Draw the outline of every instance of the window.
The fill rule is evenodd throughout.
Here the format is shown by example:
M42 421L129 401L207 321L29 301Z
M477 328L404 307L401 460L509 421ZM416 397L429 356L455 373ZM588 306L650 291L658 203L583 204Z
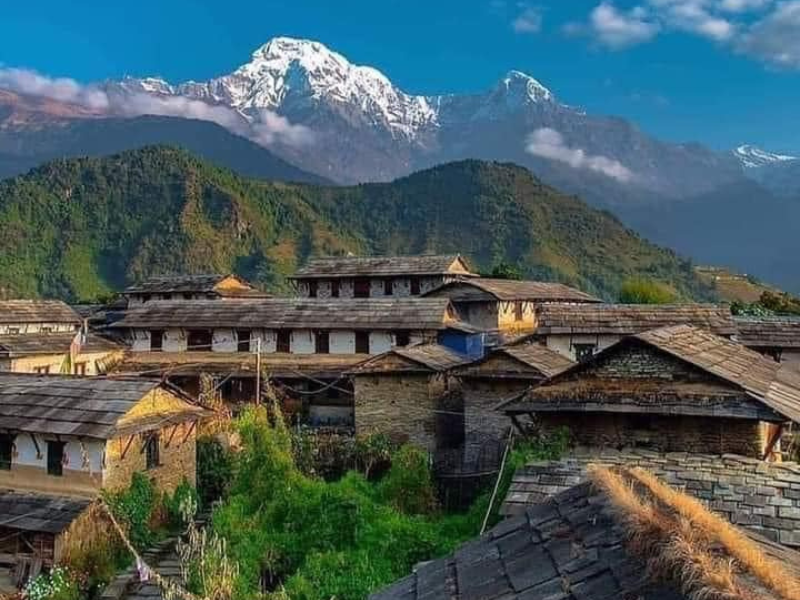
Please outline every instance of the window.
M151 294L147 293L149 294L142 294L141 299L142 303L146 303L150 301L151 299Z
M203 329L197 330L189 330L187 336L187 346L189 351L211 351L213 336L211 330Z
M523 321L523 303L520 301L516 301L514 304L514 309L515 321Z
M420 279L417 277L412 277L410 280L410 295L420 295Z
M388 279L384 280L384 294L385 296L389 296L393 295L393 280L391 279Z
M182 295L183 299L186 300L192 300L193 295L192 294L191 292L184 292Z
M409 346L410 341L410 335L408 331L398 331L395 335L395 345L401 347Z
M336 298L338 298L340 294L340 284L339 280L331 280L330 283L331 297Z
M50 370L50 366L48 365L44 365L46 366L42 366L34 367L33 370L34 373L42 375L45 374L49 374Z
M163 347L164 331L162 330L152 330L150 333L150 351L154 352L158 352L162 351Z
M573 348L574 348L576 360L579 362L583 362L589 360L594 354L596 348L596 344L574 344Z
M291 334L290 330L278 330L277 335L277 344L276 351L280 353L290 353L290 348Z
M172 299L172 294L162 294L162 300L168 301Z
M63 468L65 444L64 442L52 441L47 441L47 474L54 476L63 476Z
M145 443L146 467L149 470L158 467L160 463L160 458L159 454L160 448L160 441L158 433L153 433L147 438Z
M48 327L42 326L40 329L40 333L52 333L52 327L46 326Z
M369 332L365 331L356 331L355 334L355 352L361 354L369 354L370 349L369 338Z
M251 344L250 338L251 336L251 330L245 329L236 330L237 350L239 352L250 352Z
M328 354L330 350L329 349L329 332L325 331L318 331L315 335L315 352L318 354Z
M312 298L316 298L318 295L318 285L317 281L313 280L308 282L308 297Z
M354 280L353 289L354 290L353 294L355 298L366 298L370 297L370 283L369 279L359 278Z
M0 435L0 470L9 470L11 469L13 454L13 437L10 435Z
M7 331L8 335L18 335L20 332L20 328L18 327L9 327Z
M77 375L86 375L87 367L87 363L85 362L77 362L74 366L74 374Z

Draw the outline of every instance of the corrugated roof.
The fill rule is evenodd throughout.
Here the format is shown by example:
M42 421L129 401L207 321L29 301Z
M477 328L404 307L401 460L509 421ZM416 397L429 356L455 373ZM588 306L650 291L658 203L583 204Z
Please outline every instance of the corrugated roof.
M156 327L197 328L230 327L234 328L301 329L393 330L397 329L420 330L442 330L457 319L447 298L374 298L339 300L288 298L273 298L260 300L243 300L232 302L189 301L175 302L152 302L128 312L124 318L110 326L118 328L151 328Z
M292 279L339 277L394 276L412 275L416 276L427 275L456 275L470 277L478 276L471 272L465 259L458 254L447 254L445 255L383 256L355 257L323 257L310 259L307 264L296 272Z
M485 278L477 278L469 280L447 283L426 293L425 297L445 295L454 301L482 301L481 297L469 292L478 289L496 300L505 301L511 301L520 300L538 302L580 302L597 303L602 301L582 291L560 283L533 281L521 281Z
M737 340L743 344L751 347L770 348L800 349L800 317L767 316L757 317L744 317L738 316L734 317L737 329Z
M55 300L0 300L0 324L47 323L73 323L78 327L81 322L79 315L64 302Z
M533 336L563 334L601 334L630 335L653 329L682 324L688 324L707 329L719 335L734 335L737 330L729 308L710 304L634 305L636 304L569 304L554 303L537 306L537 328Z
M0 335L0 357L7 357L11 358L29 355L63 354L68 352L76 334L70 333L45 333L9 335ZM93 334L89 333L81 347L81 353L92 353L111 352L117 350L123 350L125 347L117 343Z
M471 358L439 344L419 344L412 346L394 348L369 359L354 369L354 373L370 373L375 371L386 372L407 370L401 365L393 365L389 367L380 367L389 357L397 356L414 363L419 367L436 372L443 372L471 362Z
M103 439L113 438L119 419L147 394L161 385L159 381L136 378L112 378L0 373L0 429L43 434L81 436ZM187 406L187 413L195 409Z
M673 578L656 577L646 566L645 557L629 548L630 538L622 520L624 509L614 504L607 494L590 483L580 483L538 504L527 507L523 514L506 519L483 535L464 544L449 556L417 565L412 574L370 596L371 600L606 600L625 598L647 600L688 600L695 597L696 581L691 581L692 574L676 568ZM721 559L735 565L731 575L737 588L747 597L777 600L782 597L771 591L764 582L739 567L728 550L715 542L715 551ZM779 560L793 576L800 570L800 555L743 530L764 554ZM646 495L646 501L659 505L649 493L639 492ZM650 535L661 536L667 533L654 530Z
M216 292L215 286L228 277L234 277L242 284L250 287L250 284L234 275L228 274L182 274L153 276L126 288L122 294L131 294L154 293L160 294L167 293L212 293Z
M66 530L75 519L93 503L91 499L83 498L19 492L8 490L0 490L0 528L7 528L13 530L53 534L58 534Z

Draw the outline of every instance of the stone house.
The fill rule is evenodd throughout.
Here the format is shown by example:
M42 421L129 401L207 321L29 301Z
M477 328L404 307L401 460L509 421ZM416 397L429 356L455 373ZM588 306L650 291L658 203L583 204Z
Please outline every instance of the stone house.
M50 300L0 300L0 336L10 335L12 336L39 333L40 334L77 332L81 326L81 318L65 302Z
M151 301L157 301L211 300L262 297L270 297L267 293L257 290L248 282L234 274L199 274L197 275L168 275L154 276L128 287L122 292L122 296L127 299L128 307L132 308L140 306Z
M685 324L701 328L723 337L732 337L738 332L728 307L706 304L641 305L631 304L581 304L547 303L536 307L536 332L514 343L539 343L575 361L581 361L614 344L624 337L663 327Z
M38 333L11 335L0 335L0 372L16 372L20 373L96 375L105 373L109 367L122 358L125 346L91 333L84 335L76 347L76 333ZM72 346L76 348L74 354L70 353Z
M396 348L372 358L356 367L351 373L354 395L356 434L383 433L398 441L409 441L429 450L448 445L456 445L463 440L463 410L457 390L457 379L452 376L452 370L468 362L469 358L446 347L436 344L423 344L401 348Z
M779 362L800 366L800 317L774 316L762 316L758 317L742 316L734 317L737 330L735 339L744 345Z
M800 372L785 367L737 343L692 326L680 325L650 331L628 337L500 406L521 429L520 417L527 415L538 430L546 432L566 427L574 444L600 448L638 447L658 451L682 451L719 454L730 453L763 460L780 456L782 434L785 426L800 419Z
M60 538L98 495L101 489L116 489L128 485L134 472L143 472L163 491L173 490L183 479L194 485L196 476L196 423L206 413L181 394L153 380L18 374L0 374L0 507L4 502L30 508L31 518L0 520L0 566L15 572L21 565L47 566L59 560Z
M485 331L495 331L505 334L520 334L533 332L537 327L536 308L539 304L555 302L571 304L586 303L600 303L599 299L574 288L558 283L531 281L520 281L484 278L454 281L424 294L425 297L444 297L449 298L463 319L472 326Z
M477 277L464 258L457 254L444 255L390 256L356 257L332 257L312 259L291 278L295 283L298 296L306 298L319 298L330 299L400 297L417 296L452 281L459 279Z
M516 396L544 380L572 366L574 362L554 351L537 344L524 344L495 348L482 359L457 368L455 372L460 381L464 401L465 427L467 432L479 432L501 438L512 424L504 413L497 410L497 405L501 402Z

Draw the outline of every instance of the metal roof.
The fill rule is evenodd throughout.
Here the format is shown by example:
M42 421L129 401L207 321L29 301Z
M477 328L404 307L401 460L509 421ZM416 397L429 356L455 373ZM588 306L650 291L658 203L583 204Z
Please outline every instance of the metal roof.
M0 324L47 323L72 323L79 327L81 321L79 315L64 302L55 300L0 300Z
M441 330L457 320L454 310L447 298L374 298L339 300L291 298L272 298L270 299L209 302L204 301L153 302L129 311L123 319L110 326L117 328L211 328L218 327L275 329L372 330Z
M785 348L800 349L800 317L769 316L757 317L748 317L736 316L734 320L738 331L736 339L746 346L762 348Z
M291 279L298 279L344 277L393 276L454 275L469 277L478 276L471 272L468 264L464 258L458 254L447 254L445 255L383 256L355 257L323 257L310 259L304 267L300 268Z
M582 291L560 283L533 281L523 281L483 278L476 278L468 280L447 283L423 295L427 297L438 296L446 296L455 302L484 301L488 299L503 301L562 302L587 303L598 303L602 301Z
M553 303L537 306L537 330L532 336L580 334L601 334L630 335L662 327L683 324L688 324L707 329L719 335L734 335L737 330L732 316L728 307L706 304L677 304L659 305L625 304L574 304Z
M19 492L11 490L0 490L0 530L6 528L14 530L41 533L58 534L66 530L77 517L92 504L92 499L74 497L47 495L47 494Z

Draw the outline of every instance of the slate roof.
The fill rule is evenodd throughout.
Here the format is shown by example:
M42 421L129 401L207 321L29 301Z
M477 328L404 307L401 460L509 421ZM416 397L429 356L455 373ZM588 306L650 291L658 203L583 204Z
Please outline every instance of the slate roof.
M92 503L92 499L19 492L0 489L0 529L5 528L22 531L41 533L58 534L66 530L75 519Z
M64 302L55 300L0 300L0 324L49 323L72 323L79 327L81 321L79 315Z
M682 580L658 580L650 576L643 557L628 549L628 535L608 497L589 483L581 483L539 504L528 507L522 515L505 520L482 536L465 544L449 556L418 565L413 574L370 596L374 600L603 600L621 599L654 600L687 600L695 596L682 592ZM800 555L747 533L765 554L778 559L792 575L800 568ZM740 571L734 571L737 584L756 597L766 600L778 600L779 596L770 590L758 579ZM720 556L733 558L723 546L717 550Z
M175 293L216 293L215 286L228 277L235 277L242 284L251 288L250 284L234 275L228 274L178 274L174 275L161 275L148 278L141 282L128 286L122 294L137 294L150 293L154 294Z
M186 301L178 302L155 302L130 310L123 319L110 326L117 328L152 328L156 327L199 328L230 327L234 328L299 329L393 330L397 329L420 330L442 330L455 321L455 314L447 298L374 298L339 300L291 298L273 298L260 300L243 300L235 302Z
M158 380L135 378L114 378L0 373L0 430L7 430L43 434L81 436L108 440L116 434L118 421L147 394L162 384ZM197 407L187 406L186 414L204 412Z
M477 278L465 281L459 281L447 283L423 295L429 297L434 296L447 295L451 300L460 302L483 301L486 294L497 301L515 301L585 303L598 303L602 301L582 291L560 283L533 281L521 281L485 278ZM485 292L477 296L474 291Z
M769 348L800 349L800 317L767 316L761 317L744 317L738 316L734 317L738 333L736 339L748 347L761 348Z
M681 324L688 324L707 329L719 335L733 335L738 332L729 308L708 304L637 305L633 304L580 304L576 305L552 303L537 307L537 328L533 336L556 334L597 334L630 335L657 328Z
M600 410L696 415L708 415L758 419L769 421L800 420L800 372L779 364L740 344L690 325L678 325L649 331L624 339L600 352L587 361L577 364L518 397L503 403L498 407L508 412ZM733 388L714 382L675 381L656 377L594 377L590 373L583 377L582 372L637 343L653 347L731 384Z
M481 368L493 358L505 355L538 373L541 378L549 378L574 365L574 362L558 353L542 345L534 343L497 347L482 359L465 366L459 370L459 375L467 377L472 376L490 376L494 373L489 369ZM511 375L507 373L495 373L499 376Z
M60 354L67 353L76 334L68 331L68 333L45 333L9 335L0 335L0 357L13 358L22 356ZM89 333L81 347L81 353L93 353L112 352L116 350L123 350L124 346L112 341L93 334Z
M296 272L292 279L301 279L343 277L389 276L456 275L467 277L478 277L471 272L465 259L458 254L439 255L387 256L353 257L335 257L313 258L303 267ZM459 263L454 267L454 263Z
M408 370L402 365L394 365L386 367L377 367L389 357L396 356L407 360L426 370L437 372L444 372L468 363L473 359L438 344L420 344L412 346L394 348L382 354L372 357L354 369L354 373L370 373L375 371L386 372Z

